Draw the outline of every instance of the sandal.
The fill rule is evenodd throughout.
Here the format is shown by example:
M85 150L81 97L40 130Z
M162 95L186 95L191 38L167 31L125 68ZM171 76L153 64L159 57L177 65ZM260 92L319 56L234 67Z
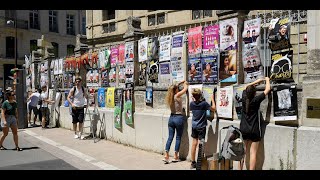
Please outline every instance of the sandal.
M18 147L16 147L16 150L18 151L22 151L24 150Z
M5 147L1 146L0 149L1 150L7 150Z
M169 160L164 158L164 159L161 160L164 161L164 164L169 164Z
M173 159L171 162L175 163L180 161L180 159Z

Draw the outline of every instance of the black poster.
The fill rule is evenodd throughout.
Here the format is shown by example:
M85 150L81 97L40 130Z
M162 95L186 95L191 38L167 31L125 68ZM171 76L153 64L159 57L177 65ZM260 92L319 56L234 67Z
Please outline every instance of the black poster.
M146 76L147 64L146 62L143 62L139 63L139 78L138 85L141 86L145 86L146 84Z
M274 112L274 118L272 118L276 121L296 120L297 120L297 93L296 86L294 85L280 85L273 88L273 92Z
M159 73L159 69L158 60L151 60L149 63L148 76L148 80L152 83L157 83L159 82L158 77Z
M274 51L290 48L292 47L290 43L290 36L289 38L290 30L290 20L287 16L287 18L279 19L280 18L273 19L271 20L268 31L268 39L269 45L271 50Z
M292 72L292 67L293 51L291 50L289 51L287 51L275 54L271 54L272 65L271 67L270 80L277 81L284 80L289 81L293 81Z
M159 42L158 37L151 37L153 38L149 38L148 43L148 60L157 59L159 58Z

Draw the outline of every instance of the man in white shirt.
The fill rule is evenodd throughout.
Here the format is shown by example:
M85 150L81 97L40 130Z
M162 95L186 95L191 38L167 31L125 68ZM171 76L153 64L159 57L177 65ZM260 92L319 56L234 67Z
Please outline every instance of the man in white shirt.
M46 127L46 121L48 117L49 114L48 103L54 103L54 101L49 100L48 94L48 90L46 85L43 85L42 87L42 91L40 96L42 103L40 108L42 115L42 129L45 129Z
M38 110L37 106L39 102L40 94L37 89L36 91L31 94L27 100L27 101L31 101L28 104L28 120L31 126L31 115L32 111L34 115L34 121L33 126L34 126L37 119L38 111Z
M72 120L74 133L75 133L74 137L75 139L79 138L82 139L85 137L81 137L83 128L84 115L84 111L85 99L89 98L87 93L83 87L81 83L82 81L81 77L77 77L75 80L75 82L76 86L71 89L67 98L69 102L69 106L70 104L72 107ZM79 131L77 134L77 123L79 123ZM72 98L73 100L70 99Z

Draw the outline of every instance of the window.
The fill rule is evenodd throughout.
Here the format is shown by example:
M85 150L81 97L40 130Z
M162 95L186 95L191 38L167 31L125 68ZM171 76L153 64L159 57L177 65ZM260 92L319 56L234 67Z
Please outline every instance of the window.
M39 47L37 45L37 40L30 40L30 53L32 53L32 51L36 51Z
M39 21L39 14L38 10L30 10L29 15L29 24L30 28L35 29L36 29L40 30Z
M86 35L86 17L82 17L82 33L80 34Z
M58 29L57 16L57 11L55 11L49 10L49 30L50 32L54 32L58 33Z
M74 50L75 46L73 45L67 45L67 56L70 56L74 54Z
M67 34L70 35L75 35L74 19L74 15L67 14L66 18L67 30Z
M55 52L53 52L55 57L58 57L59 55L59 44L54 42L52 42L52 45L54 49L53 51Z
M148 16L148 26L152 26L162 24L166 23L165 22L165 14L163 13L159 14L155 14L151 15Z
M9 20L15 20L16 16L16 10L5 10L5 22Z
M6 57L9 58L14 58L15 46L15 37L14 37L8 36L10 37L6 37Z
M115 19L115 10L103 10L102 13L102 17L103 15L102 20L104 21L108 20Z
M104 24L103 27L104 33L110 33L116 31L116 26L114 22L112 23Z
M209 17L212 17L212 10L192 10L192 18L193 20L198 19Z

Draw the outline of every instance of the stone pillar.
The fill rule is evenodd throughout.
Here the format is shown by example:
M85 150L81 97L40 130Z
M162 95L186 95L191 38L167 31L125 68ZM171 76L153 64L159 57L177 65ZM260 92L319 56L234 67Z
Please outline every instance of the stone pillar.
M307 50L308 48L307 57L308 55L307 64L307 76L303 77L302 86L303 90L302 99L302 114L299 116L302 116L301 121L298 125L307 126L320 127L320 111L315 109L320 108L320 95L319 91L320 79L320 33L319 35L320 29L320 11L316 10L308 10L307 17ZM316 99L318 105L313 105L308 107L307 102L308 100L310 103L310 99ZM310 112L316 113L317 115L311 118L307 118Z

